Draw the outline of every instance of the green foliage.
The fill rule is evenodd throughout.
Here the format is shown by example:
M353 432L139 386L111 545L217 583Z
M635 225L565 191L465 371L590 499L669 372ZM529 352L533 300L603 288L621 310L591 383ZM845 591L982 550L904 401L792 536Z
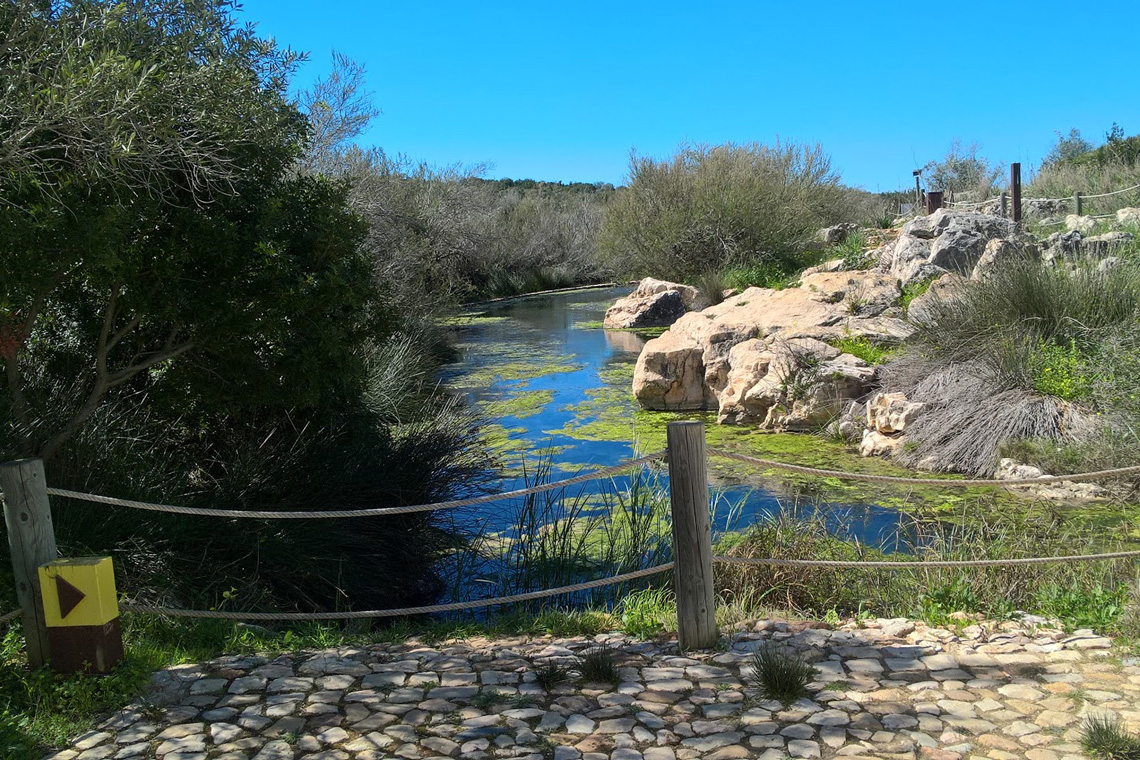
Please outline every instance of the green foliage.
M1054 396L1066 400L1074 400L1088 396L1091 390L1091 383L1085 374L1084 357L1079 350L1075 340L1071 340L1067 348L1050 342L1042 341L1032 350L1029 361L1029 367L1032 377L1033 388L1042 394Z
M1076 587L1064 587L1057 584L1045 584L1036 590L1035 608L1042 614L1062 619L1069 628L1090 628L1100 631L1112 630L1125 611L1130 592L1127 585L1121 584L1109 587L1097 584L1086 588Z
M617 666L614 651L607 645L603 644L587 650L580 658L579 669L581 679L587 683L605 683L618 684L621 680Z
M762 699L778 701L786 708L798 699L811 696L807 686L817 676L818 671L792 650L779 647L773 644L766 644L755 651L749 661L752 670L750 682Z
M928 278L909 283L903 286L900 301L900 305L903 309L905 313L913 301L928 291L932 284L937 278Z
M847 335L831 344L842 352L858 357L873 365L879 365L885 363L898 349L881 345L863 336Z
M1090 715L1084 719L1081 746L1090 756L1103 760L1140 760L1140 737L1126 730L1120 719L1113 715Z
M559 685L568 681L570 677L570 673L568 668L552 663L541 666L535 670L535 680L545 691L549 692Z
M752 287L780 290L798 283L800 271L818 262L818 256L803 254L798 256L775 260L761 261L737 267L726 269L723 274L724 282L727 288L742 290Z
M1093 144L1084 138L1078 129L1072 128L1067 136L1056 131L1057 141L1050 149L1043 161L1043 166L1055 165L1074 160L1088 153L1094 149Z
M622 629L627 634L645 639L652 639L667 630L667 620L676 618L676 601L672 592L666 589L646 589L629 594L622 599L620 607L620 618Z
M683 280L709 270L771 265L787 274L803 242L820 227L841 220L848 213L846 196L821 147L790 144L752 145L682 146L672 158L660 161L635 155L631 158L629 184L607 208L599 240L599 254L614 271L629 276L647 275Z
M851 616L871 612L879 616L912 616L938 624L948 623L952 612L978 612L1001 620L1016 610L1057 617L1066 628L1094 627L1103 632L1119 631L1125 624L1124 611L1136 578L1125 563L1027 565L905 571L816 567L754 567L729 564L718 570L718 586L727 601L762 587L767 590L763 601L769 608L791 610L807 616L833 614ZM786 559L823 559L848 561L930 559L1002 559L1076 553L1073 546L1090 546L1088 538L1059 531L1058 524L1039 515L980 517L982 505L970 505L971 522L956 525L937 518L912 518L900 531L899 553L887 555L844 537L842 512L803 518L786 516L756 525L719 543L715 552L732 556ZM858 582L852 582L852 573L858 573Z
M956 193L968 193L972 196L982 199L989 197L993 192L996 182L1002 171L1002 166L991 166L988 160L979 153L979 147L976 143L965 147L956 139L942 160L928 162L922 169L926 186L932 190L950 191Z
M843 242L831 247L825 254L823 258L842 258L844 262L844 269L853 270L866 268L868 264L867 237L862 232L855 232L848 235Z

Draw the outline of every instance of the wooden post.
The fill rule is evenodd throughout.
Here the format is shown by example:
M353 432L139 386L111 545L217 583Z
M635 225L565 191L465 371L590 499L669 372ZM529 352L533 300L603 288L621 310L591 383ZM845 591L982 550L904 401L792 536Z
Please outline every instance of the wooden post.
M1003 218L1008 218L1008 199L1006 191L1002 191L1000 195L1000 202L1001 214Z
M50 652L38 571L38 567L57 558L57 549L47 491L43 462L38 459L26 459L0 464L0 487L4 494L4 513L19 605L25 611L22 618L29 664L33 667L40 667L48 661Z
M1016 162L1010 164L1011 179L1012 209L1012 218L1015 223L1020 223L1022 216L1021 191L1021 180L1020 163Z
M673 528L674 582L677 601L679 646L684 650L709 648L716 645L718 638L715 616L715 603L712 566L712 550L704 424L698 421L671 422L667 426L668 461Z
M915 180L916 194L916 207L922 203L922 195L920 181L920 170L913 170L913 175Z
M1083 206L1081 194L1080 192L1075 192L1073 197L1074 201L1075 214L1079 216L1082 215L1082 206Z

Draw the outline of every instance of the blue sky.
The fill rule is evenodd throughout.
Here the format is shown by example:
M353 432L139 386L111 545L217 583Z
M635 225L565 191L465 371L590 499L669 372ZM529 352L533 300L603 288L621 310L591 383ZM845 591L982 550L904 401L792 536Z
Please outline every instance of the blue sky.
M333 48L365 64L376 102L383 112L360 142L436 165L490 163L486 176L619 183L626 175L630 150L657 157L669 156L682 141L709 143L788 140L821 143L847 182L874 191L909 186L912 168L943 155L954 139L977 143L994 162L1022 161L1023 172L1039 162L1061 131L1074 127L1097 142L1115 120L1130 134L1140 133L1140 3L1122 1L899 3L845 1L721 3L547 2L406 2L244 0L241 16L280 43L312 54L296 79L299 87L328 72Z

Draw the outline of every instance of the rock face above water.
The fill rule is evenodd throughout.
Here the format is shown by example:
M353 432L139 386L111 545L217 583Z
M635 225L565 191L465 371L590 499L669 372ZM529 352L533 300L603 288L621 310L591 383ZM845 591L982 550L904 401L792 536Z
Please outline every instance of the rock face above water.
M646 277L630 295L618 300L605 314L603 325L607 328L625 329L659 327L668 327L687 312L707 306L702 300L696 288L681 284Z
M834 416L837 405L865 394L877 379L873 366L828 344L846 337L863 337L879 343L899 343L914 331L896 306L901 293L896 278L877 272L819 272L803 276L799 287L777 290L751 288L701 312L683 315L665 334L648 342L638 360L632 387L642 407L655 410L685 410L716 409L722 422L759 423L770 429L805 429Z

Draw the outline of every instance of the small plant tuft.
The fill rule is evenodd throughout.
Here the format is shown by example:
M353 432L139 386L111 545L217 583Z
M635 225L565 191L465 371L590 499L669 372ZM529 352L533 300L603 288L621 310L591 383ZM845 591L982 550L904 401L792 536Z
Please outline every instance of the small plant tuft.
M818 671L797 654L787 649L770 644L756 650L751 659L752 673L751 682L763 699L778 701L786 707L797 700L810 695L807 685L816 677Z
M582 680L586 682L620 683L620 675L617 668L613 650L607 645L603 644L585 652L581 658L579 667Z
M548 692L559 685L569 680L569 669L553 663L549 663L540 667L535 670L535 677L536 681L544 690Z
M474 707L485 711L490 709L495 705L506 701L508 697L493 689L491 690L485 690L478 693L471 697L470 702Z
M1140 760L1140 737L1126 730L1118 717L1103 715L1101 716L1090 716L1085 720L1081 746L1090 756L1107 760Z

